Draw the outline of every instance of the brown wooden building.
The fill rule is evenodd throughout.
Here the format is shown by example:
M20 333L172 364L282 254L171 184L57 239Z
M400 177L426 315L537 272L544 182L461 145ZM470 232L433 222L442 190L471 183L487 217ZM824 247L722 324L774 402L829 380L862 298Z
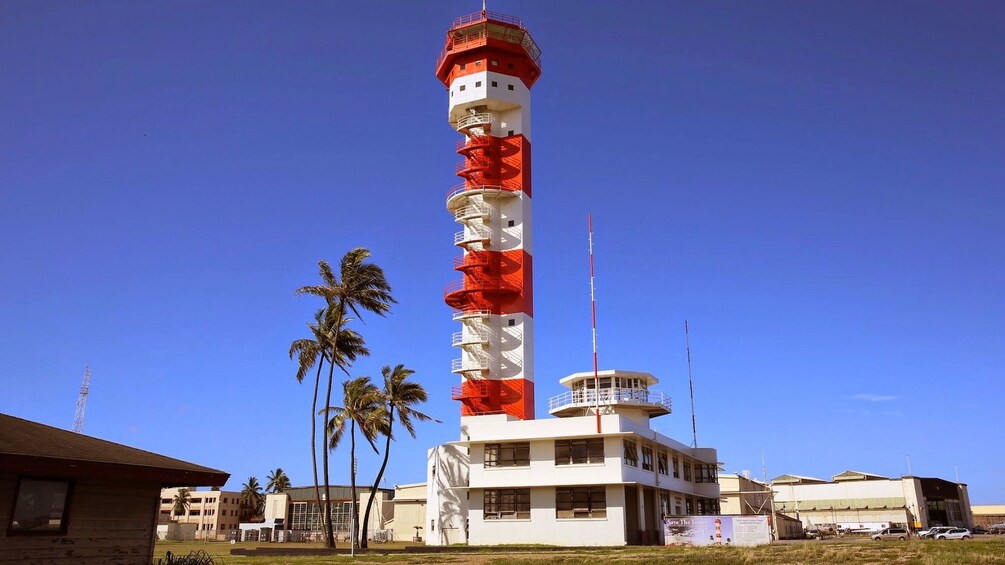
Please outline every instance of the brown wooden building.
M161 488L175 486L223 486L229 477L227 473L141 450L6 415L0 413L0 516L5 522L0 531L0 564L96 564L149 565L153 560L155 532L159 511Z

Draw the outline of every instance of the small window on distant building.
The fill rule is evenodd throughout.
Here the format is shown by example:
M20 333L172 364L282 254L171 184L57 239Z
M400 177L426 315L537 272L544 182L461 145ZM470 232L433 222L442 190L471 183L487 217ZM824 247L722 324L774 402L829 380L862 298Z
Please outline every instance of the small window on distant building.
M475 86L477 88L482 86L482 82L480 81L476 81Z
M8 535L27 534L48 534L61 535L66 533L69 504L74 484L68 480L57 480L22 478L18 482L13 511L8 526Z
M466 86L464 85L460 85L459 90L462 91L466 90Z
M514 227L515 225L515 221L513 220L509 220L508 223L508 227Z
M512 84L508 84L510 85L507 85L508 90L512 91L514 90L514 86Z
M642 469L648 471L653 471L653 452L652 448L643 446L641 449L642 455Z
M496 81L491 81L491 85L492 87L496 87L498 86L498 82Z
M508 319L508 326L515 326L515 319Z

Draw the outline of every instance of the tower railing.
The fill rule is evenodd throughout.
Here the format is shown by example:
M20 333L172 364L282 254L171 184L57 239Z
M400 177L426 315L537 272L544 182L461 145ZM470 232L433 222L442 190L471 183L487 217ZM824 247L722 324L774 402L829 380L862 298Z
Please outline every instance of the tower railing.
M455 221L460 221L460 222L479 217L489 217L491 214L491 209L489 206L482 204L469 204L461 207L454 211Z
M599 398L595 389L571 390L549 398L548 403L550 411L573 405L589 406L598 403L606 405L617 404L650 404L659 406L671 412L671 397L661 392L644 389L628 388L609 388L600 390Z
M451 345L454 346L481 344L488 343L490 336L490 331L483 329L470 327L465 330L458 332L454 332L451 337Z
M486 371L490 369L491 358L486 354L470 354L460 358L453 359L451 365L451 372L456 373L461 373L473 371Z
M482 319L487 318L492 314L491 310L483 309L463 309L461 310L454 310L452 316L452 321L461 321L478 318Z
M450 200L464 193L474 191L491 192L498 195L515 195L521 190L518 188L510 188L500 185L487 185L483 184L469 185L465 183L461 183L451 187L448 191L447 195L448 205Z
M471 114L458 119L456 129L460 132L469 128L478 126L491 125L494 121L493 115L490 113L479 113L477 114Z
M448 40L438 57L436 63L436 68L440 68L447 55L452 51L485 45L489 39L502 41L520 46L537 66L541 69L541 50L522 24L504 20L495 17L485 18L479 13L471 15L479 18L454 27L448 34ZM518 26L517 28L504 27L500 29L493 29L501 26L482 25L480 29L466 29L461 26L471 26L488 19Z
M470 243L491 241L491 231L487 228L480 228L475 225L468 225L468 229L462 230L454 234L454 245L466 245Z
M454 19L450 28L455 28L487 20L492 20L517 26L521 29L525 29L524 23L520 18L494 11L486 10L485 11L475 12L460 16Z

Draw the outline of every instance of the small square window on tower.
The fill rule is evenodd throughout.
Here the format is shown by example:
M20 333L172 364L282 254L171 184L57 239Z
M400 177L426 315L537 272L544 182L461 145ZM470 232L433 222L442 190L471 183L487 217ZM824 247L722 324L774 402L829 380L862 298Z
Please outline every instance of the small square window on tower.
M498 61L494 60L491 60L491 65L494 66L498 66Z
M496 81L491 81L491 85L492 87L496 87L498 86L498 82Z
M466 85L460 85L459 88L460 91L464 91L466 89Z
M515 221L513 220L509 220L508 223L508 227L514 227L515 225Z
M475 86L477 88L482 86L482 82L480 81L476 81Z
M512 91L514 90L514 86L512 84L508 84L510 85L507 85L508 90Z
M477 66L482 66L482 62L483 61L479 60L475 62L476 67Z
M513 131L515 130L508 130L508 134L509 136L513 136L515 132Z
M459 70L464 70L466 68L466 64L460 64L459 68L461 69Z
M509 319L507 320L508 326L515 326L515 319Z

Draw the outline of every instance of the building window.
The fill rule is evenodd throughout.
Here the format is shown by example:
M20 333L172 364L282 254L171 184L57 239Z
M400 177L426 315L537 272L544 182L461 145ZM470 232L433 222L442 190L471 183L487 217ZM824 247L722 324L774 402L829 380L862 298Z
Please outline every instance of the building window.
M695 483L717 483L717 467L713 464L697 464L695 467Z
M683 470L684 480L689 482L692 480L691 473L691 463L686 461L683 464Z
M507 325L512 327L516 325L516 323L515 319L508 319L507 321Z
M638 466L638 456L635 442L630 440L624 440L624 463L629 466L636 467Z
M506 467L529 466L529 442L523 442L519 443L508 443L486 444L484 455L484 467Z
M460 85L459 88L460 91L465 91L466 89L466 85Z
M719 499L713 499L697 498L697 509L698 515L718 515L720 511Z
M460 69L461 70L465 70L466 66L467 65L462 63L459 67Z
M680 477L679 468L679 460L677 454L675 453L672 458L673 477L677 479L681 478Z
M476 67L477 66L482 66L482 62L483 61L479 60L475 62Z
M594 463L604 463L604 441L601 437L594 439L555 440L555 465L561 465L581 464Z
M659 474L665 475L669 475L668 466L668 457L667 453L663 452L657 452L657 470Z
M674 497L675 512L673 513L676 515L682 515L684 510L683 505L683 499L680 497Z
M509 220L508 223L508 227L514 227L515 225L515 221L513 220Z
M524 519L530 519L530 489L486 489L484 493L483 502L484 506L483 513L484 519L489 520Z
M496 60L491 60L491 65L494 66L498 66L498 61Z
M642 469L648 471L653 471L653 450L648 447L641 447L642 459Z
M496 81L491 81L491 86L494 87L498 87L498 82Z
M513 131L515 130L508 130L508 134L509 136L513 136L515 132Z
M581 518L606 518L606 486L588 486L586 487L556 487L556 517L560 519Z
M482 86L482 82L480 81L476 81L475 86L477 88Z
M8 526L9 535L26 534L54 534L59 535L66 534L70 500L74 484L68 480L58 480L22 478L18 482L13 511Z
M514 90L514 86L512 84L508 84L510 85L507 85L508 90L512 91Z

